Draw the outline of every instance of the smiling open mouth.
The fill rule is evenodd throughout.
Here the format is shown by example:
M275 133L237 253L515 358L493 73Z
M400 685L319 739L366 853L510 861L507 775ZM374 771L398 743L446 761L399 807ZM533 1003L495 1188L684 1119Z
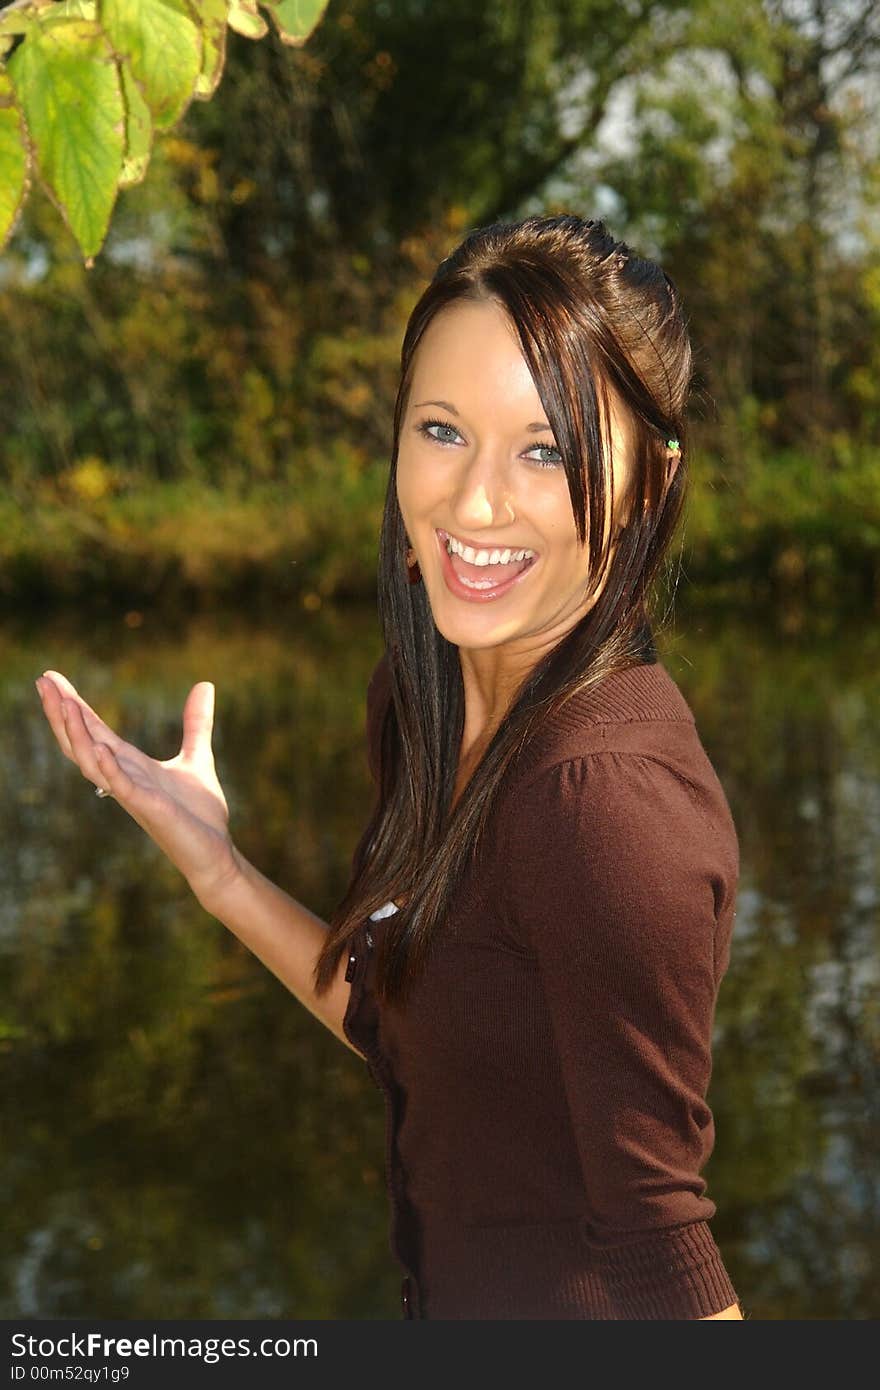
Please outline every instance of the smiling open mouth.
M533 551L521 549L517 551L493 549L476 550L465 546L449 533L438 529L437 534L444 576L451 591L459 597L476 598L497 598L507 591L534 566L538 557Z

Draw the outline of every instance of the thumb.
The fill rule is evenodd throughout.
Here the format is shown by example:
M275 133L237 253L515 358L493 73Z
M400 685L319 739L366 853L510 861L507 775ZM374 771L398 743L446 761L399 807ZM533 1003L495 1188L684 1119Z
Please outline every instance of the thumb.
M183 713L183 738L181 748L181 755L192 758L211 752L211 741L214 713L215 687L211 682L198 682L190 691L185 703Z

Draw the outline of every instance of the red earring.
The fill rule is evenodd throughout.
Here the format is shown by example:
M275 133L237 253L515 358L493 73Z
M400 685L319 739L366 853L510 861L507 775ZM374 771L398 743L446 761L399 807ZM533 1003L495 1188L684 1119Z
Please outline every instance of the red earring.
M414 548L411 545L406 552L406 562L408 574L408 581L410 585L414 585L420 582L422 577L419 565L416 557Z

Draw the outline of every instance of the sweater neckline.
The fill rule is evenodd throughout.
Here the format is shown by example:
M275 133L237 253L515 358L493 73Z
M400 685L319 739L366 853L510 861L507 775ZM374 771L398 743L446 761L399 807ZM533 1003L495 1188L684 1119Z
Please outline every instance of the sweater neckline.
M595 686L570 698L562 708L535 725L515 760L518 779L531 769L568 734L582 734L586 727L654 722L668 722L694 726L695 718L684 696L664 665L659 659L640 663L607 675Z
M534 726L523 755L529 763L561 734L581 732L585 726L651 722L673 722L695 725L694 716L684 696L662 662L658 660L638 663L622 671L614 672L606 676L596 685L571 697L563 707Z
M584 723L617 723L656 720L694 723L694 716L681 691L663 663L658 660L638 663L624 670L611 673L591 688L572 697L557 715L557 720L568 727L578 727Z

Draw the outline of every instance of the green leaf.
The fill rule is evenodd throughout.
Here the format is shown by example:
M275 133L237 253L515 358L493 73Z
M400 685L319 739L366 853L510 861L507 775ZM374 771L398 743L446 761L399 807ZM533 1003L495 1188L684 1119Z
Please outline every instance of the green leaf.
M262 38L268 31L268 26L258 11L257 0L230 0L227 22L230 28L244 37L255 39Z
M126 117L125 148L119 183L120 187L127 187L140 183L144 178L150 157L153 137L153 124L151 112L127 62L120 62L120 68Z
M6 244L13 231L27 192L28 163L25 131L21 115L14 102L14 94L11 80L5 71L0 70L0 247Z
M42 182L60 210L88 262L97 252L105 238L116 196L123 155L125 115L120 78L108 39L99 26L79 19L35 26L9 59L8 70L27 125Z
M12 36L17 35L25 36L36 25L43 27L48 24L67 21L71 19L83 19L93 22L97 19L97 0L33 0L17 9L7 9L0 17L0 34Z
M203 49L201 69L195 85L194 97L201 100L208 100L214 94L220 81L225 61L227 24L228 0L190 0L191 7L196 14L202 29Z
M27 34L40 16L40 12L54 7L54 0L32 0L32 3L22 7L0 15L0 34L14 36Z
M263 5L270 13L283 43L291 45L302 45L317 25L327 7L328 0L262 0Z
M94 22L98 19L98 5L97 0L61 0L61 3L56 3L41 16L41 23L78 18Z
M100 0L101 22L120 58L128 60L133 75L141 87L156 128L164 130L177 122L189 104L202 66L202 44L200 31L183 0Z

